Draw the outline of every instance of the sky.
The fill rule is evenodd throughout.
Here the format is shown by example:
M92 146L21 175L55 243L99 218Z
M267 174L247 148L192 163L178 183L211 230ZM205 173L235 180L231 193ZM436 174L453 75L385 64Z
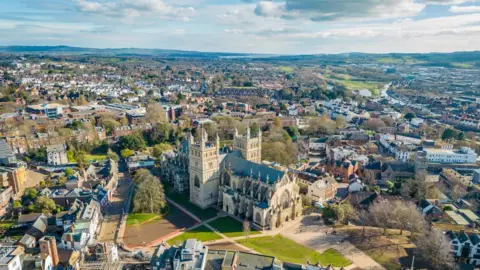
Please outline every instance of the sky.
M1 0L0 5L0 46L17 45L64 45L95 48L150 48L221 52L263 53L270 54L310 54L356 52L378 53L399 52L446 52L480 50L480 0L261 0L46 0Z

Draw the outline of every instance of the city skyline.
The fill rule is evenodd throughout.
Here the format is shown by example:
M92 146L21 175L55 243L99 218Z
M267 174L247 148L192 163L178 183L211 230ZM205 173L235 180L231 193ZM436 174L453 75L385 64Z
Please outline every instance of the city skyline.
M210 0L195 1L191 0L142 0L131 2L124 0L81 0L69 1L47 0L39 2L30 0L12 1L0 2L0 45L63 45L93 48L137 48L170 49L197 51L278 54L307 54L357 52L376 53L401 52L444 52L477 50L480 39L480 2L473 0L388 0L384 1L370 0L356 1L352 0L334 1L291 0L279 1L230 0L226 1Z

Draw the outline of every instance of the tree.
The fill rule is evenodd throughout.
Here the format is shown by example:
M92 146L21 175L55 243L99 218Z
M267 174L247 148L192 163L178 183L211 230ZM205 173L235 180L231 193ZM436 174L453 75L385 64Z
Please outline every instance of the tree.
M127 118L128 117L123 116L119 118L118 121L120 124L120 125L125 126L129 124L129 122Z
M38 194L38 190L34 188L26 188L22 197L25 201L25 199L27 200L34 201L36 198Z
M121 150L120 154L122 158L126 159L127 158L134 155L136 153L132 150L128 149L125 149Z
M248 242L249 235L251 230L250 225L250 223L246 218L243 222L243 232L245 236L245 240Z
M64 185L66 182L67 178L64 176L59 176L57 180L58 185Z
M82 170L86 169L90 164L90 162L87 158L87 155L85 151L81 150L77 150L75 151L74 152L74 157L78 167L79 168Z
M68 150L67 152L67 156L68 162L75 162L74 153L72 150Z
M51 199L47 197L44 196L40 196L36 199L35 204L35 208L37 212L48 213L50 213L56 210L56 206L55 202Z
M260 130L259 126L257 122L253 122L250 126L250 130L252 135L256 135L258 134Z
M80 95L76 102L76 105L85 106L83 105L88 105L88 101L86 99L84 95Z
M445 129L441 136L442 140L447 141L449 141L455 137L456 133L454 129L448 128L446 129Z
M373 224L378 227L383 229L383 234L387 233L386 232L387 228L392 228L394 225L394 219L392 219L392 216L395 211L395 204L388 200L378 200L370 205L369 210L370 215L372 219Z
M121 124L117 121L113 119L106 119L102 120L102 126L104 127L107 134L108 135L112 135L116 128L120 126Z
M416 239L415 243L417 250L417 252L421 257L430 262L435 269L457 269L451 250L451 246L448 240L442 232L433 227L424 234L419 235Z
M118 144L120 149L125 149L140 150L146 147L146 143L143 137L139 133L135 133L135 134L126 135L121 137Z
M390 190L392 190L394 186L394 183L390 181L386 181L386 183L385 183L387 188Z
M118 162L120 158L119 158L118 154L113 151L110 149L108 149L107 153L107 157L112 160L116 162Z
M168 123L168 119L166 114L163 108L160 104L153 103L149 103L147 106L146 111L145 118L148 123Z
M65 167L64 173L66 177L69 177L73 175L74 173L73 169L69 167L67 167L66 169Z
M409 112L404 115L404 119L405 119L409 121L410 121L417 116L412 112Z
M12 208L16 210L18 210L22 207L22 203L20 201L16 200L12 203Z
M278 118L275 118L273 122L273 126L280 128L282 127L282 123L281 119L277 117Z
M137 170L133 176L133 178L132 178L135 184L138 185L146 179L152 176L151 172L147 169L142 168L142 169Z
M161 157L163 153L168 152L173 150L172 146L169 144L165 143L161 143L156 145L153 147L152 155L157 159Z
M137 185L135 194L134 199L134 207L133 211L137 213L159 213L166 205L165 196L162 184L161 184L159 179L150 174L150 176L146 177L141 183Z
M339 116L336 117L336 127L338 128L342 128L346 126L346 121L344 117L339 115Z

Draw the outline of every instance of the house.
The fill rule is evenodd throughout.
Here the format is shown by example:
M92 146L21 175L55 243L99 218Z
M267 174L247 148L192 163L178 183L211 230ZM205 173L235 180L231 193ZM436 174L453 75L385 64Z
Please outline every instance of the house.
M8 246L1 246L0 249L0 269L4 270L21 270L22 268L20 257L20 247Z
M440 219L443 215L443 211L438 207L434 205L427 200L424 199L420 201L419 206L420 209L425 219L429 221L435 221Z
M379 194L373 191L372 192L368 191L361 191L354 193L350 193L347 198L351 205L357 208L364 209L368 208L371 204L379 198Z
M458 233L451 231L447 231L446 235L451 245L451 250L454 257L459 258L463 258L467 260L467 263L472 264L478 266L480 265L480 236L476 233L467 233L463 231L457 232Z
M365 186L360 179L356 178L354 178L350 180L348 187L348 191L349 193L353 193L363 191Z
M69 163L67 158L65 146L62 144L57 144L55 145L51 145L47 146L47 154L48 164L53 166L64 165Z
M154 166L155 164L155 158L151 156L139 153L134 154L136 155L127 158L126 161L129 171L136 170L142 168L150 168Z
M336 195L337 191L338 185L334 178L329 176L327 176L320 179L318 180L312 184L308 186L308 194L311 198L313 202L317 202L321 203L334 199Z

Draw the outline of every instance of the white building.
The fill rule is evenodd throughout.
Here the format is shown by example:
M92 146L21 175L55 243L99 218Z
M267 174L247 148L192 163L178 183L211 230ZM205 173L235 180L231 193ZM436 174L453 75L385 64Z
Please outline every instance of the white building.
M451 246L451 251L454 257L459 257L468 258L467 262L476 266L480 265L480 236L476 233L466 233L462 231L457 233L449 230L446 234L447 238L450 242Z
M446 164L455 163L460 163L458 164L465 163L472 164L476 162L478 156L475 151L467 147L463 147L458 150L450 149L446 149L428 148L424 150L424 151L429 162L434 163L442 163Z
M22 270L22 266L21 264L19 255L15 253L17 247L7 246L1 246L0 249L0 270Z
M57 144L59 145L51 145L47 146L47 152L48 164L51 165L56 165L54 166L68 164L68 160L65 147L61 144Z

